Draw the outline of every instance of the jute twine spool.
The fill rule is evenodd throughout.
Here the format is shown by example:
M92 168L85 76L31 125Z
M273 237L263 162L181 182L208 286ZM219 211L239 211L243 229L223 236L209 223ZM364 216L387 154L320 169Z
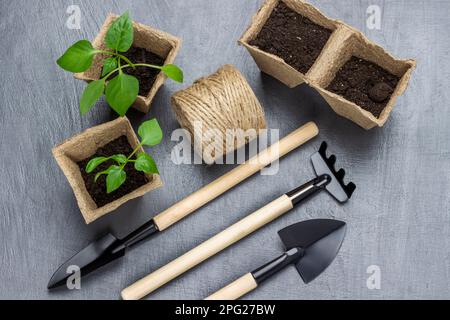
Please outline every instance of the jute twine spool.
M241 73L234 67L230 65L225 65L209 76L196 80L191 87L176 93L172 96L172 105L178 121L183 128L189 131L193 141L195 150L203 159L207 163L213 163L227 152L234 151L257 136L247 137L243 142L240 138L233 141L226 138L230 131L239 129L245 131L253 129L258 133L260 129L267 128L263 109L254 93Z

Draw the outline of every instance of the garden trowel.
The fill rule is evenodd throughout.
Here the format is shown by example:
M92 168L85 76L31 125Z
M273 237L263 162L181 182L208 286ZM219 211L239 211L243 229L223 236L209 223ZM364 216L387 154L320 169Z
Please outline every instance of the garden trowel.
M208 300L235 300L255 289L264 281L283 269L287 266L293 264L296 268L304 282L307 284L313 280L323 272L332 263L338 252L345 236L346 228L346 224L340 221L325 219L318 219L316 220L310 220L298 223L285 228L279 231L279 235L286 249L285 253L270 262L251 272L245 275L205 299Z
M352 195L356 187L353 183L345 184L343 179L345 174L343 169L336 171L334 166L336 161L336 155L326 156L327 145L324 141L318 151L312 155L311 159L316 175L312 180L289 192L274 200L265 206L256 211L174 260L126 288L121 293L123 299L128 300L133 300L140 299L204 261L247 236L294 208L305 200L318 193L325 190L340 203L346 202Z

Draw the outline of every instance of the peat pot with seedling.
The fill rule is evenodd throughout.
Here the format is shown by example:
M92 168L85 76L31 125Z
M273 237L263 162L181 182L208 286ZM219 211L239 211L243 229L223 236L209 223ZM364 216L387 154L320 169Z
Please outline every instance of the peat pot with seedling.
M80 209L87 223L91 222L112 211L131 199L139 197L150 191L162 186L155 160L144 150L142 146L154 146L160 143L163 137L162 131L156 119L143 122L138 129L138 139L130 123L126 117L120 117L115 120L89 129L57 146L53 150L53 154L68 180L74 192Z
M133 61L131 57L144 61L160 61L164 63L163 59L143 48L133 47L134 37L134 29L128 11L111 23L103 39L105 49L98 49L89 40L81 40L72 45L56 62L64 70L75 73L83 73L90 69L96 60L101 59L101 73L98 79L92 79L85 89L80 100L80 110L83 115L90 110L98 99L104 94L108 103L117 114L123 117L141 94L140 83L143 77L155 77L150 86L151 88L159 75L152 74L155 69L158 74L159 70L166 76L177 82L183 82L183 73L181 69L173 64L158 65ZM146 110L140 111L148 111L150 100L143 103L148 104Z
M106 177L106 189L108 194L109 194L115 191L123 185L127 178L125 167L129 164L134 164L134 169L137 171L149 174L159 174L155 161L150 155L142 151L134 158L135 154L139 152L142 146L154 146L160 143L163 137L161 129L156 119L153 119L142 123L138 130L138 134L141 139L139 144L129 155L117 154L107 157L103 156L92 158L87 164L85 168L86 173L90 174L94 172L100 165L109 161L113 161L115 164L110 165L107 169L96 173L93 181L97 183L100 176L105 175Z

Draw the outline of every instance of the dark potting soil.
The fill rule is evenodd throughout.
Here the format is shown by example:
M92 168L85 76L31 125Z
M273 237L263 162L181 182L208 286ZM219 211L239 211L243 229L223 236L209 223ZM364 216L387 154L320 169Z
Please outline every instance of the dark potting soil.
M400 79L396 76L387 71L381 67L369 61L353 56L337 73L335 77L326 89L341 96L368 111L378 118L386 106Z
M124 168L127 178L124 184L117 190L109 194L106 191L106 175L102 175L96 182L94 180L96 173L106 170L112 165L117 163L113 161L108 161L100 165L91 173L87 173L85 170L87 163L93 158L102 156L107 157L117 154L122 154L127 156L132 153L133 150L128 141L126 136L122 136L117 139L98 149L93 156L77 163L79 167L88 192L91 196L99 208L133 191L149 182L149 181L145 174L134 169L133 163L128 163Z
M264 26L255 39L250 41L249 44L257 47L264 51L280 57L288 64L297 70L303 73L307 73L317 59L330 36L332 31L316 24L309 19L295 12L281 1L274 9Z
M139 96L147 96L156 79L157 75L159 74L160 70L152 68L146 67L138 67L134 68L128 68L124 69L124 73L134 76L138 79L139 83ZM160 66L164 65L165 60L159 56L142 48L135 47L131 47L128 51L123 54L134 63L143 63L155 65Z

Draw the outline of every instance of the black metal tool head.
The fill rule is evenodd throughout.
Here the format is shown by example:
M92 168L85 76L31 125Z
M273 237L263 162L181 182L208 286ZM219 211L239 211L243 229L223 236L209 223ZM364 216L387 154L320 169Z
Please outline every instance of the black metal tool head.
M48 289L52 289L64 285L71 274L67 273L70 266L77 266L80 270L82 277L108 263L125 255L125 247L118 250L112 250L117 247L119 241L113 234L107 234L107 235L91 243L86 247L71 258L58 268L51 278L48 284Z
M331 181L326 185L326 189L335 199L341 203L343 203L350 199L353 193L356 188L355 184L351 182L347 184L344 183L345 170L343 169L336 171L335 166L336 160L336 156L332 154L328 158L326 154L327 148L327 143L323 142L318 152L312 155L311 160L315 171L317 176L326 175L331 176Z
M336 256L342 244L346 231L346 224L342 221L326 219L315 219L301 222L282 229L278 233L287 250L295 248L302 248L303 254L295 263L297 270L305 283L309 283L322 273L332 262Z

